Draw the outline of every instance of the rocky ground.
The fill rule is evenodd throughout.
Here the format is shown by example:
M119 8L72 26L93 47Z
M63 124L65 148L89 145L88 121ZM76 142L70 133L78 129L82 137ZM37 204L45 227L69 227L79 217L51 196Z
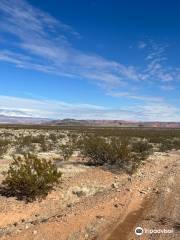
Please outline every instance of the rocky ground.
M145 197L143 201L138 201L138 205L133 202L130 205L130 210L126 212L126 217L122 221L120 220L118 224L112 232L111 230L109 235L109 232L104 239L113 240L120 240L118 239L129 240L139 239L146 240L163 240L180 239L180 179L180 154L178 154L174 162L164 167L168 170L163 171L163 175L156 183L152 192ZM143 234L139 236L135 234L135 229L140 226L143 230Z
M180 152L173 152L169 153L154 153L138 170L132 177L109 166L103 167L94 167L85 165L77 156L68 161L58 161L58 168L64 173L61 186L49 194L46 199L27 204L12 197L8 198L0 195L0 239L12 240L58 240L63 240L108 239L136 239L134 232L134 228L139 224L144 227L160 227L164 219L165 223L174 229L174 238L166 238L169 239L178 239L179 231L179 192L175 189L179 188L178 181L178 176ZM1 161L1 169L7 169L7 161ZM0 175L2 180L4 175ZM120 229L124 229L123 233ZM161 239L165 239L158 235ZM155 237L150 239L156 239Z

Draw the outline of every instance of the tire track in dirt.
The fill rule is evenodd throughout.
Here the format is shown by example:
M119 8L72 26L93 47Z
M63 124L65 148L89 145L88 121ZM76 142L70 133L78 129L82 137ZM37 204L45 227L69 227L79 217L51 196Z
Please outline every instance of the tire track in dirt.
M134 210L129 212L125 219L120 223L110 235L110 236L103 239L112 240L132 240L136 239L147 240L154 239L163 240L180 239L180 174L180 156L179 159L171 166L166 174L162 176L160 180L157 184L155 189L156 191L155 193L149 194L141 204L134 206ZM148 230L152 229L161 230L165 229L168 230L173 231L173 233L166 234L154 233L145 233L140 236L135 235L135 228L139 226Z

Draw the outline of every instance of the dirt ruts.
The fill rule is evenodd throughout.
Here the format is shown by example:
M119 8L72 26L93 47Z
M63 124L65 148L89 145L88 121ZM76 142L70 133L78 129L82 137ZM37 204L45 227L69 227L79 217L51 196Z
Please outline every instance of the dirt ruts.
M115 229L106 240L131 240L136 239L149 240L163 240L180 239L180 173L180 155L179 158L172 164L166 167L168 170L159 180L154 189L154 191L149 194L140 205L133 209L127 216ZM135 229L140 226L143 230L143 234L139 236L135 234Z

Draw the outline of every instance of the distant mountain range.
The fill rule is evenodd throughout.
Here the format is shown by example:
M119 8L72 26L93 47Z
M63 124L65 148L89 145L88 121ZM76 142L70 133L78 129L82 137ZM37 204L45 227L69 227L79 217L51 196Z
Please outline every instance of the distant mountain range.
M59 126L62 125L70 125L93 126L107 126L124 127L153 127L176 128L180 128L180 122L142 122L136 121L138 122L133 121L115 120L84 120L68 119L65 119L61 120L54 120L48 123L51 125Z
M54 126L82 126L102 126L109 127L107 126L124 127L154 127L159 128L157 127L168 128L180 128L180 122L142 122L136 121L138 122L133 121L115 120L83 120L69 119L55 120L51 120L47 118L40 118L26 117L22 117L10 116L0 115L0 124L33 124L47 125Z
M25 117L8 116L5 115L0 115L0 124L42 124L50 121L49 119L41 118Z

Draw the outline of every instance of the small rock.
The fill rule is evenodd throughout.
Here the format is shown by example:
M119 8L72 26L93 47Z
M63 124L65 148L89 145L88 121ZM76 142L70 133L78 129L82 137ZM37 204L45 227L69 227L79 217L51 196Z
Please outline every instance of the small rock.
M85 234L85 239L89 239L89 235L87 234Z
M125 205L126 204L119 203L120 206L124 207Z
M99 219L103 219L104 216L101 215L97 215L96 218Z
M154 188L153 187L153 191L157 194L160 194L160 191L158 189Z
M114 204L114 207L117 208L118 208L118 204Z
M36 225L40 222L37 220L35 220L31 222L33 225Z
M28 229L30 227L27 225L26 224L25 229Z
M33 234L36 235L37 233L36 229L35 231L34 229Z
M131 192L132 190L130 188L126 188L125 190Z
M43 219L42 218L41 223L44 223L48 221L48 219Z
M118 184L116 183L112 183L111 187L117 189L118 188Z
M70 204L67 204L68 209L69 208L72 207L72 206L71 202Z
M86 196L86 193L84 191L80 190L78 191L73 191L73 194L77 195L79 197Z
M139 191L141 194L146 194L147 192L143 190Z

